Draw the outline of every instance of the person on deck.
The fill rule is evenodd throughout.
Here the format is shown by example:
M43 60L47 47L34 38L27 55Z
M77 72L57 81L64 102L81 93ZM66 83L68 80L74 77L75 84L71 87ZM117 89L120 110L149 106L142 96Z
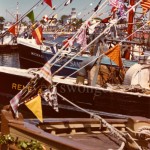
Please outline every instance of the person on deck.
M88 78L88 83L90 86L91 82L91 76L90 72L93 67L97 62L97 60L101 53L102 55L103 51L103 48L102 50L103 46L103 42L101 40L97 40L94 44L92 52L93 55L84 60L80 63L80 68L83 68L79 70L77 74L77 78L76 83L79 84L84 84L84 80L87 76Z

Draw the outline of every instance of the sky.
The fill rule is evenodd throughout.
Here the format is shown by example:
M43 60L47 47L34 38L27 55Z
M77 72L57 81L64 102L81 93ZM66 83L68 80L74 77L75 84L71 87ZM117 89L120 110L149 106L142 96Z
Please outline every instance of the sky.
M100 0L73 0L72 3L67 6L64 7L64 6L60 4L64 4L67 0L52 0L52 5L56 7L57 8L55 11L50 8L45 2L44 5L42 5L38 6L33 9L36 20L41 20L44 15L52 16L53 15L58 14L58 18L59 20L62 15L67 15L71 13L71 9L74 8L75 8L77 13L77 17L80 18L86 19L87 16L88 19L88 12L91 12L97 5ZM36 4L39 0L0 0L0 16L2 16L4 17L6 21L14 21L14 15L17 11L17 2L19 3L18 7L18 11L20 15L22 15L27 12L30 8ZM82 12L81 14L79 13ZM83 17L84 15L85 17Z

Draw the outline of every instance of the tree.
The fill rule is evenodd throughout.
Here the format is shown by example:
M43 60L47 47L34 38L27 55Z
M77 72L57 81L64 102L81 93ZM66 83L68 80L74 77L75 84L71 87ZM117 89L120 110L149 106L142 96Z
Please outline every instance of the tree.
M72 24L76 29L80 28L81 24L82 26L83 20L81 19L74 19L72 20Z
M65 19L69 18L68 17L67 15L62 15L60 19L60 23L63 24Z
M5 21L4 17L0 16L0 23L3 23Z

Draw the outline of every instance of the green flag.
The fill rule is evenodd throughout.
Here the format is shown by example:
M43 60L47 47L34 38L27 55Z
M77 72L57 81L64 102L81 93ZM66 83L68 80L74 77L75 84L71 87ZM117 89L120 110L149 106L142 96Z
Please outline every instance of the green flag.
M31 21L33 24L34 20L34 14L33 10L27 14L27 16Z

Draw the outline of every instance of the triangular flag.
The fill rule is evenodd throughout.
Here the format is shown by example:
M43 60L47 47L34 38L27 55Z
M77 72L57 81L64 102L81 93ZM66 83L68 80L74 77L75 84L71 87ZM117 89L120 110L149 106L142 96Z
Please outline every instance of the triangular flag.
M58 15L59 14L57 14L53 15L52 19L53 18L57 19Z
M21 90L18 94L13 97L10 101L10 107L11 105L13 112L14 110L14 112L17 117L18 107L19 101L21 97L22 93L22 92Z
M95 6L94 11L95 13L98 9L102 0L100 0L96 7Z
M33 23L35 19L34 18L34 14L33 10L27 14L27 16L31 21Z
M15 25L12 26L7 30L14 35L16 35L16 32Z
M43 37L42 36L43 29L41 25L39 26L34 30L32 31L32 35L34 39L35 39L37 44L40 45L42 44Z
M74 0L69 0L63 5L66 6L72 2Z
M41 122L43 122L42 107L41 102L41 98L39 94L38 96L37 96L31 100L25 103L25 104L33 113Z
M121 57L121 52L120 51L121 47L120 44L117 44L117 45L110 49L106 52L105 53L106 57L107 56L115 63L120 67L124 66L123 65Z
M52 9L52 1L50 0L44 0L45 4L46 2Z
M51 84L52 84L52 78L51 69L51 65L49 61L41 68L40 73L41 78L42 77Z

